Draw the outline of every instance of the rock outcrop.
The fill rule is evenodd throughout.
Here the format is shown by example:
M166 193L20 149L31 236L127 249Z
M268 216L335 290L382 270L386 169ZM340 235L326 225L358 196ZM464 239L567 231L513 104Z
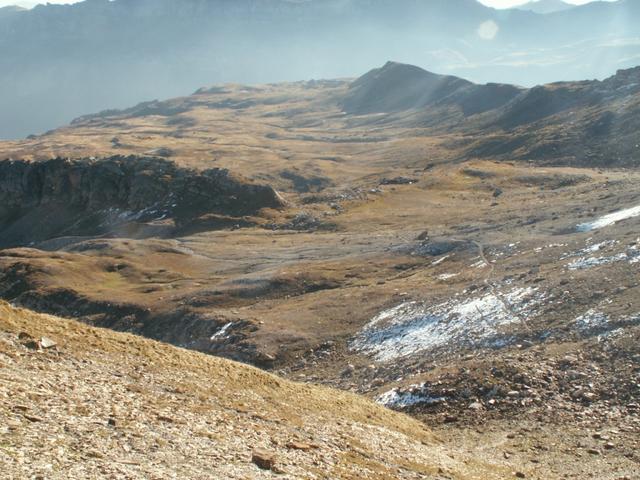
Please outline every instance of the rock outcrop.
M235 217L257 214L262 208L278 208L284 205L276 191L269 186L253 184L222 169L197 171L179 167L167 160L151 157L115 157L103 159L73 160L58 158L42 162L15 161L7 160L0 162L0 245L19 245L41 241L64 235L92 235L108 233L116 224L173 219L176 226L183 226L203 215L214 214Z

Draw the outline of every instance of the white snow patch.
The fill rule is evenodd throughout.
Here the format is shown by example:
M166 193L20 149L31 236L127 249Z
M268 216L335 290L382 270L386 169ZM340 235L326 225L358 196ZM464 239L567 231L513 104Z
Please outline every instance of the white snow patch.
M615 245L619 243L617 240L611 240L607 241L604 241L587 247L579 252L580 253L588 254L589 253L594 253L604 249Z
M625 252L621 252L614 255L606 256L582 256L567 265L568 270L582 270L604 265L627 261L631 264L634 264L640 262L640 249L635 245L627 248ZM595 252L601 249L603 244L612 245L619 242L613 241L592 246L577 253Z
M437 278L444 281L455 277L459 276L459 273L446 273L439 275Z
M640 204L639 206L633 207L615 212L604 216L592 222L584 223L577 225L577 230L581 232L586 232L603 228L624 220L640 216Z
M590 309L582 315L576 318L575 321L577 328L582 331L603 326L604 325L609 322L609 316L605 314L594 309Z
M444 400L442 397L432 397L426 394L425 389L425 384L423 383L418 385L414 385L402 390L395 388L382 394L376 398L376 402L387 407L399 409L413 406L419 404L429 404L438 403Z
M625 329L623 328L618 328L601 334L597 337L598 341L602 341L614 339L621 336L625 334Z
M603 331L596 337L600 340L615 337L625 332L628 327L623 324L632 325L636 325L640 324L640 313L626 315L615 318L596 309L592 308L580 316L575 319L576 329L582 333L588 333L591 331Z
M561 260L574 257L583 256L598 252L607 248L615 245L619 243L617 240L608 240L588 246L584 248L574 252L567 253L561 256ZM590 238L585 242L588 244L593 240Z
M114 207L100 211L104 214L105 218L101 226L115 225L121 223L133 222L145 219L146 221L153 220L162 220L168 217L169 213L164 206L157 204L138 211L128 210L124 210Z
M470 266L471 268L475 268L479 269L482 268L487 267L487 265L484 260L479 260L479 261L475 263Z
M373 355L380 361L387 361L438 348L454 348L465 344L471 346L485 344L490 341L497 345L505 343L499 337L498 327L520 322L523 316L530 317L535 314L535 308L544 301L546 296L534 288L518 288L503 294L488 293L482 296L463 299L454 298L436 305L428 305L415 302L407 302L382 312L370 321L351 343L352 349Z
M583 257L575 260L567 265L568 270L582 270L592 268L598 266L615 263L621 261L629 259L626 253L621 253L614 256L606 257Z
M432 263L432 266L434 266L438 265L443 262L451 256L452 255L447 255L437 260Z
M234 322L230 322L226 324L217 332L209 339L212 341L219 340L225 338L229 329L230 329Z

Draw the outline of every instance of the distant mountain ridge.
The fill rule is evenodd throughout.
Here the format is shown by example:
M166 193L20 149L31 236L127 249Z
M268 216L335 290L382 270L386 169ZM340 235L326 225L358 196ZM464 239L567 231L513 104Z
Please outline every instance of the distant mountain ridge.
M516 8L521 10L530 11L537 13L544 14L552 13L570 9L576 6L560 0L535 0L522 5L517 6Z
M283 0L177 0L90 0L71 5L41 5L18 14L8 9L0 18L0 121L0 138L22 137L68 123L74 117L108 108L121 108L155 98L167 98L187 94L205 83L263 83L304 79L351 77L391 58L478 81L531 85L559 79L602 78L618 67L631 67L640 47L630 40L638 35L634 26L640 23L640 3L628 0L611 3L598 2L543 17L522 10L493 10L474 0L335 0L295 2ZM477 33L486 22L495 27L495 35L484 39Z
M0 19L4 18L2 17L7 17L14 14L26 11L26 9L22 8L22 7L10 5L5 7L0 7Z
M391 61L353 80L328 80L251 86L231 85L201 88L189 96L142 103L130 108L106 110L77 118L69 126L16 144L21 152L38 152L52 148L64 152L68 134L105 136L102 149L92 140L90 149L77 149L64 154L91 156L126 152L158 154L174 158L182 156L172 149L163 149L167 140L145 150L121 143L119 138L140 122L159 123L170 129L170 135L183 140L203 128L196 119L202 111L219 112L229 111L241 117L257 109L263 115L278 116L287 111L287 125L296 125L298 121L313 124L326 113L343 118L347 127L415 129L417 137L460 136L461 158L519 159L558 165L618 167L637 166L640 123L640 67L619 70L607 79L551 83L528 88L506 84L479 84L456 76L433 73L412 65ZM297 102L307 105L303 110L285 108ZM271 141L285 136L272 131L266 138ZM20 158L20 154L9 151L9 158ZM291 91L307 92L300 99ZM268 111L278 105L278 111ZM372 141L367 137L358 141Z

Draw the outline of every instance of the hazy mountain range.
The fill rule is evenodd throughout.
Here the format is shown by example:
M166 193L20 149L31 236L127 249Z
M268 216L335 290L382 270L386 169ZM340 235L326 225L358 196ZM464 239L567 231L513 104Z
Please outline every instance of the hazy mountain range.
M640 59L639 21L640 3L630 0L608 3L598 2L547 15L519 10L492 10L473 0L336 0L296 2L284 0L89 0L73 5L43 5L30 10L0 9L0 138L12 138L40 132L68 122L76 116L106 108L124 107L141 101L187 94L201 85L226 82L257 83L319 78L352 77L390 59L416 64L441 73L460 75L478 82L505 82L529 86L550 81L608 77L618 69L634 66Z
M523 10L530 11L541 14L547 14L570 9L576 7L573 5L568 3L561 0L538 0L534 1L531 1L523 5L517 7L518 9Z

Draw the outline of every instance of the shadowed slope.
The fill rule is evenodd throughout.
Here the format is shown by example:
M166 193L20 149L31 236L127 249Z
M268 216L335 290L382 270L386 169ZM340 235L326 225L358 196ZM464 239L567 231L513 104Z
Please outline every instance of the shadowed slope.
M0 161L0 245L11 245L46 240L56 236L71 235L97 235L110 233L119 225L132 222L172 219L177 226L183 226L206 214L233 217L256 214L263 208L277 208L283 206L283 202L275 190L269 186L253 184L222 169L209 169L199 172L177 167L174 163L158 158L117 156L97 161L90 159L72 161L59 158L42 162Z

